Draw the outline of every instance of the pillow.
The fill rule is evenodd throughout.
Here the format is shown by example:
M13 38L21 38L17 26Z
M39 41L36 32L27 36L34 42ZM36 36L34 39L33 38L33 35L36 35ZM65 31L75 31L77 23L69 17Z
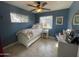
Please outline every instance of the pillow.
M38 28L36 29L41 28L41 25L40 24L36 24L31 27L34 29L35 29Z
M67 29L66 32L67 34L71 34L69 33L73 30L71 29Z
M72 31L68 32L66 34L66 41L69 43L71 43L74 37L74 32Z
M33 25L32 27L33 29L37 28L37 25Z
M20 33L21 34L29 38L30 39L33 35L32 31L33 30L29 29L24 30L26 29L22 30L21 30L16 33L17 37Z
M28 30L27 33L28 38L31 39L29 38L33 37L33 35L32 31Z

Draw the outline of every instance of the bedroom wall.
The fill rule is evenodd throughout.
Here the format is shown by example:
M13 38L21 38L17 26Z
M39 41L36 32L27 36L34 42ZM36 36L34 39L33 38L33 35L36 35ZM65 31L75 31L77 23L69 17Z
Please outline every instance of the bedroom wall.
M79 1L75 1L75 3L74 1L69 10L69 19L68 28L75 29L79 29L79 25L73 25L72 22L73 24L72 20L74 15L78 10L79 12Z
M53 16L53 20L52 23L53 21L52 28L49 32L49 35L54 36L60 32L62 32L63 29L67 29L68 21L69 9L62 9L64 10L59 10L55 11L42 13L38 14L34 14L37 15L35 21L37 23L39 23L39 17L43 16L47 16L52 15ZM64 18L64 20L63 25L56 25L56 17L59 16L63 16Z
M75 1L75 3L74 1L69 10L69 19L68 28L79 30L79 25L73 25L73 21L72 23L73 19L73 17L78 10L79 12L79 1ZM79 45L78 48L78 52L77 56L79 57Z
M22 29L31 28L32 26L35 22L35 15L32 13L28 11L26 11L22 9L16 7L5 3L4 2L0 2L0 18L1 16L0 23L0 35L2 38L2 42L4 47L5 46L16 41L17 41L16 36L16 32ZM11 23L10 12L13 12L25 15L30 17L29 22L25 23Z

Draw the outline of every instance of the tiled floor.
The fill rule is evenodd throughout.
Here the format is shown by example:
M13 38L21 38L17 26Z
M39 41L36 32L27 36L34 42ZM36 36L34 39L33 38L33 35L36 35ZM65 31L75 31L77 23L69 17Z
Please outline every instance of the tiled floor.
M45 39L40 39L42 38L39 39L35 42L29 47L27 48L23 45L19 43L18 43L13 46L6 49L5 48L5 52L10 54L10 56L21 57L56 57L57 55L57 46L56 48L57 40L56 42L55 38Z

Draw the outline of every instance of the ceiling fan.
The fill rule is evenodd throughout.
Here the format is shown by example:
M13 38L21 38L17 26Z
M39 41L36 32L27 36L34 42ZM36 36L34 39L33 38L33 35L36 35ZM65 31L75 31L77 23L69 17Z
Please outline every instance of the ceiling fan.
M27 5L31 7L34 7L34 9L30 11L34 11L38 12L38 13L43 11L44 10L51 10L47 8L44 8L45 5L47 5L47 2L40 1L36 1L35 0L34 5L28 4Z

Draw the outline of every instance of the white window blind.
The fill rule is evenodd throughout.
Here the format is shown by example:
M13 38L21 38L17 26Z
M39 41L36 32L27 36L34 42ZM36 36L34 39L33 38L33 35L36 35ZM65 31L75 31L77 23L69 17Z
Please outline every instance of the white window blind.
M28 22L29 21L29 17L25 15L14 13L10 13L11 21L13 23L21 23Z
M40 17L40 24L41 24L43 28L52 28L53 20L53 16L44 16Z

